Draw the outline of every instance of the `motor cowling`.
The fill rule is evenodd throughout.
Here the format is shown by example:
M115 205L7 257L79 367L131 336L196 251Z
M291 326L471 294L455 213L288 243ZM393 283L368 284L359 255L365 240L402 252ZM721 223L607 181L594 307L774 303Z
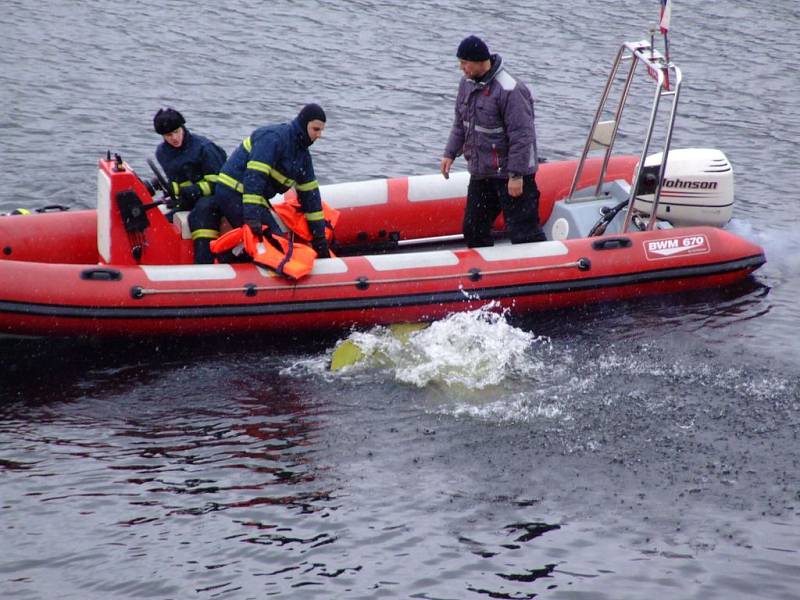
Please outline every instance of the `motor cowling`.
M663 180L657 213L658 218L670 222L674 227L701 225L722 227L731 220L734 196L733 169L724 153L717 149L697 148L670 150ZM652 211L657 174L654 178L651 173L658 173L662 160L663 152L646 157L642 177L649 175L653 185L648 185L644 180L639 186L643 193L638 193L634 208L649 216Z

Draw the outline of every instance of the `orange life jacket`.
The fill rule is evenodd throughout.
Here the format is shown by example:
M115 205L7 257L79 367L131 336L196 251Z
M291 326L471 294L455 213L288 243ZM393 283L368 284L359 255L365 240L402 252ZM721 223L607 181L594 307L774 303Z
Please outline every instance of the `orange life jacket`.
M222 254L233 249L239 245L243 245L243 238L242 227L234 228L227 231L215 239L211 240L210 247L213 254Z
M311 241L312 237L305 214L301 210L300 204L296 197L292 196L287 196L283 203L273 205L273 209L279 216L288 229L292 231L305 241ZM326 239L330 242L333 237L334 229L338 221L340 215L339 211L331 207L323 201L322 206L325 223L325 231Z
M211 242L210 249L214 254L222 254L242 244L246 253L258 264L272 269L281 274L296 280L306 275L312 270L316 252L309 244L312 237L305 214L300 210L300 205L296 197L288 197L285 202L276 205L272 208L279 216L289 231L286 235L275 235L264 225L262 229L263 240L256 238L248 226L232 229ZM333 230L340 215L339 211L322 202L325 225L325 236L329 243L333 237Z
M297 280L305 276L312 270L316 254L315 250L308 245L299 241L294 234L290 233L288 237L273 235L265 225L263 229L263 236L260 241L252 232L248 226L244 226L229 231L211 242L211 251L218 255L234 248L239 244L243 244L245 250L252 258L255 263L269 268L284 276Z

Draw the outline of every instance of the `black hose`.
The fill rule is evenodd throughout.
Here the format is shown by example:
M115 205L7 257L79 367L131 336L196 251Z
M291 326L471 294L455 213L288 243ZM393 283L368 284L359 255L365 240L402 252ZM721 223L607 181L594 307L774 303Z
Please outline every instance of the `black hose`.
M601 208L602 215L598 222L593 226L589 232L588 237L593 237L602 235L604 233L607 226L628 203L628 199L626 199L611 208L605 207Z

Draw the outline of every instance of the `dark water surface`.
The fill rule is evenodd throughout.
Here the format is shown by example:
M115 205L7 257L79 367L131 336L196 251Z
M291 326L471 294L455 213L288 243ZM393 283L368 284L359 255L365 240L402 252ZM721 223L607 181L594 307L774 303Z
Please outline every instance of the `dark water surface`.
M798 190L798 79L794 56L800 15L795 1L677 3L673 17L673 56L685 74L675 147L712 146L727 152L737 174L733 230L764 245L769 263L738 289L603 306L523 319L501 318L482 312L446 318L400 349L382 331L362 332L363 340L383 349L381 357L336 376L325 369L335 338L120 343L0 341L0 597L17 599L196 598L726 598L797 598L800 587L800 392ZM0 37L0 211L58 203L76 207L95 206L96 160L110 148L143 172L159 138L151 130L151 115L164 103L180 108L192 128L231 149L257 125L290 119L304 102L319 101L330 115L325 138L312 149L321 183L434 172L447 135L458 78L454 50L463 35L479 32L505 58L510 70L535 87L541 152L553 160L578 154L612 59L622 41L644 38L658 14L658 1L552 3L535 1L455 8L444 2L225 2L201 6L179 1L119 3L10 1L4 3ZM639 151L634 134L620 150Z

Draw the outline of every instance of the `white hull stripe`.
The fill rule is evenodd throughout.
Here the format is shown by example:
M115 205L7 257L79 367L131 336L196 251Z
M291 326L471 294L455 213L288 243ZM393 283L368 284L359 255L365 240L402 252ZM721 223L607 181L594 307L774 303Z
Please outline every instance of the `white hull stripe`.
M508 244L474 249L483 259L489 262L508 260L516 260L530 258L538 258L568 255L568 249L566 245L559 241L542 242L519 244L512 245Z
M466 197L469 180L469 174L465 172L455 172L450 174L450 178L446 179L440 174L414 176L408 178L408 201L415 202L432 201Z
M325 185L320 187L320 193L323 200L333 208L340 208L386 204L389 200L388 183L386 179L364 181Z
M214 265L192 265L170 266L153 265L140 267L150 281L156 282L171 281L192 281L215 280L226 280L235 279L236 274L232 266L227 264L216 264Z
M374 269L378 271L386 271L402 269L408 269L455 266L459 264L458 257L452 251L433 251L429 252L408 253L392 255L374 255L365 257Z

